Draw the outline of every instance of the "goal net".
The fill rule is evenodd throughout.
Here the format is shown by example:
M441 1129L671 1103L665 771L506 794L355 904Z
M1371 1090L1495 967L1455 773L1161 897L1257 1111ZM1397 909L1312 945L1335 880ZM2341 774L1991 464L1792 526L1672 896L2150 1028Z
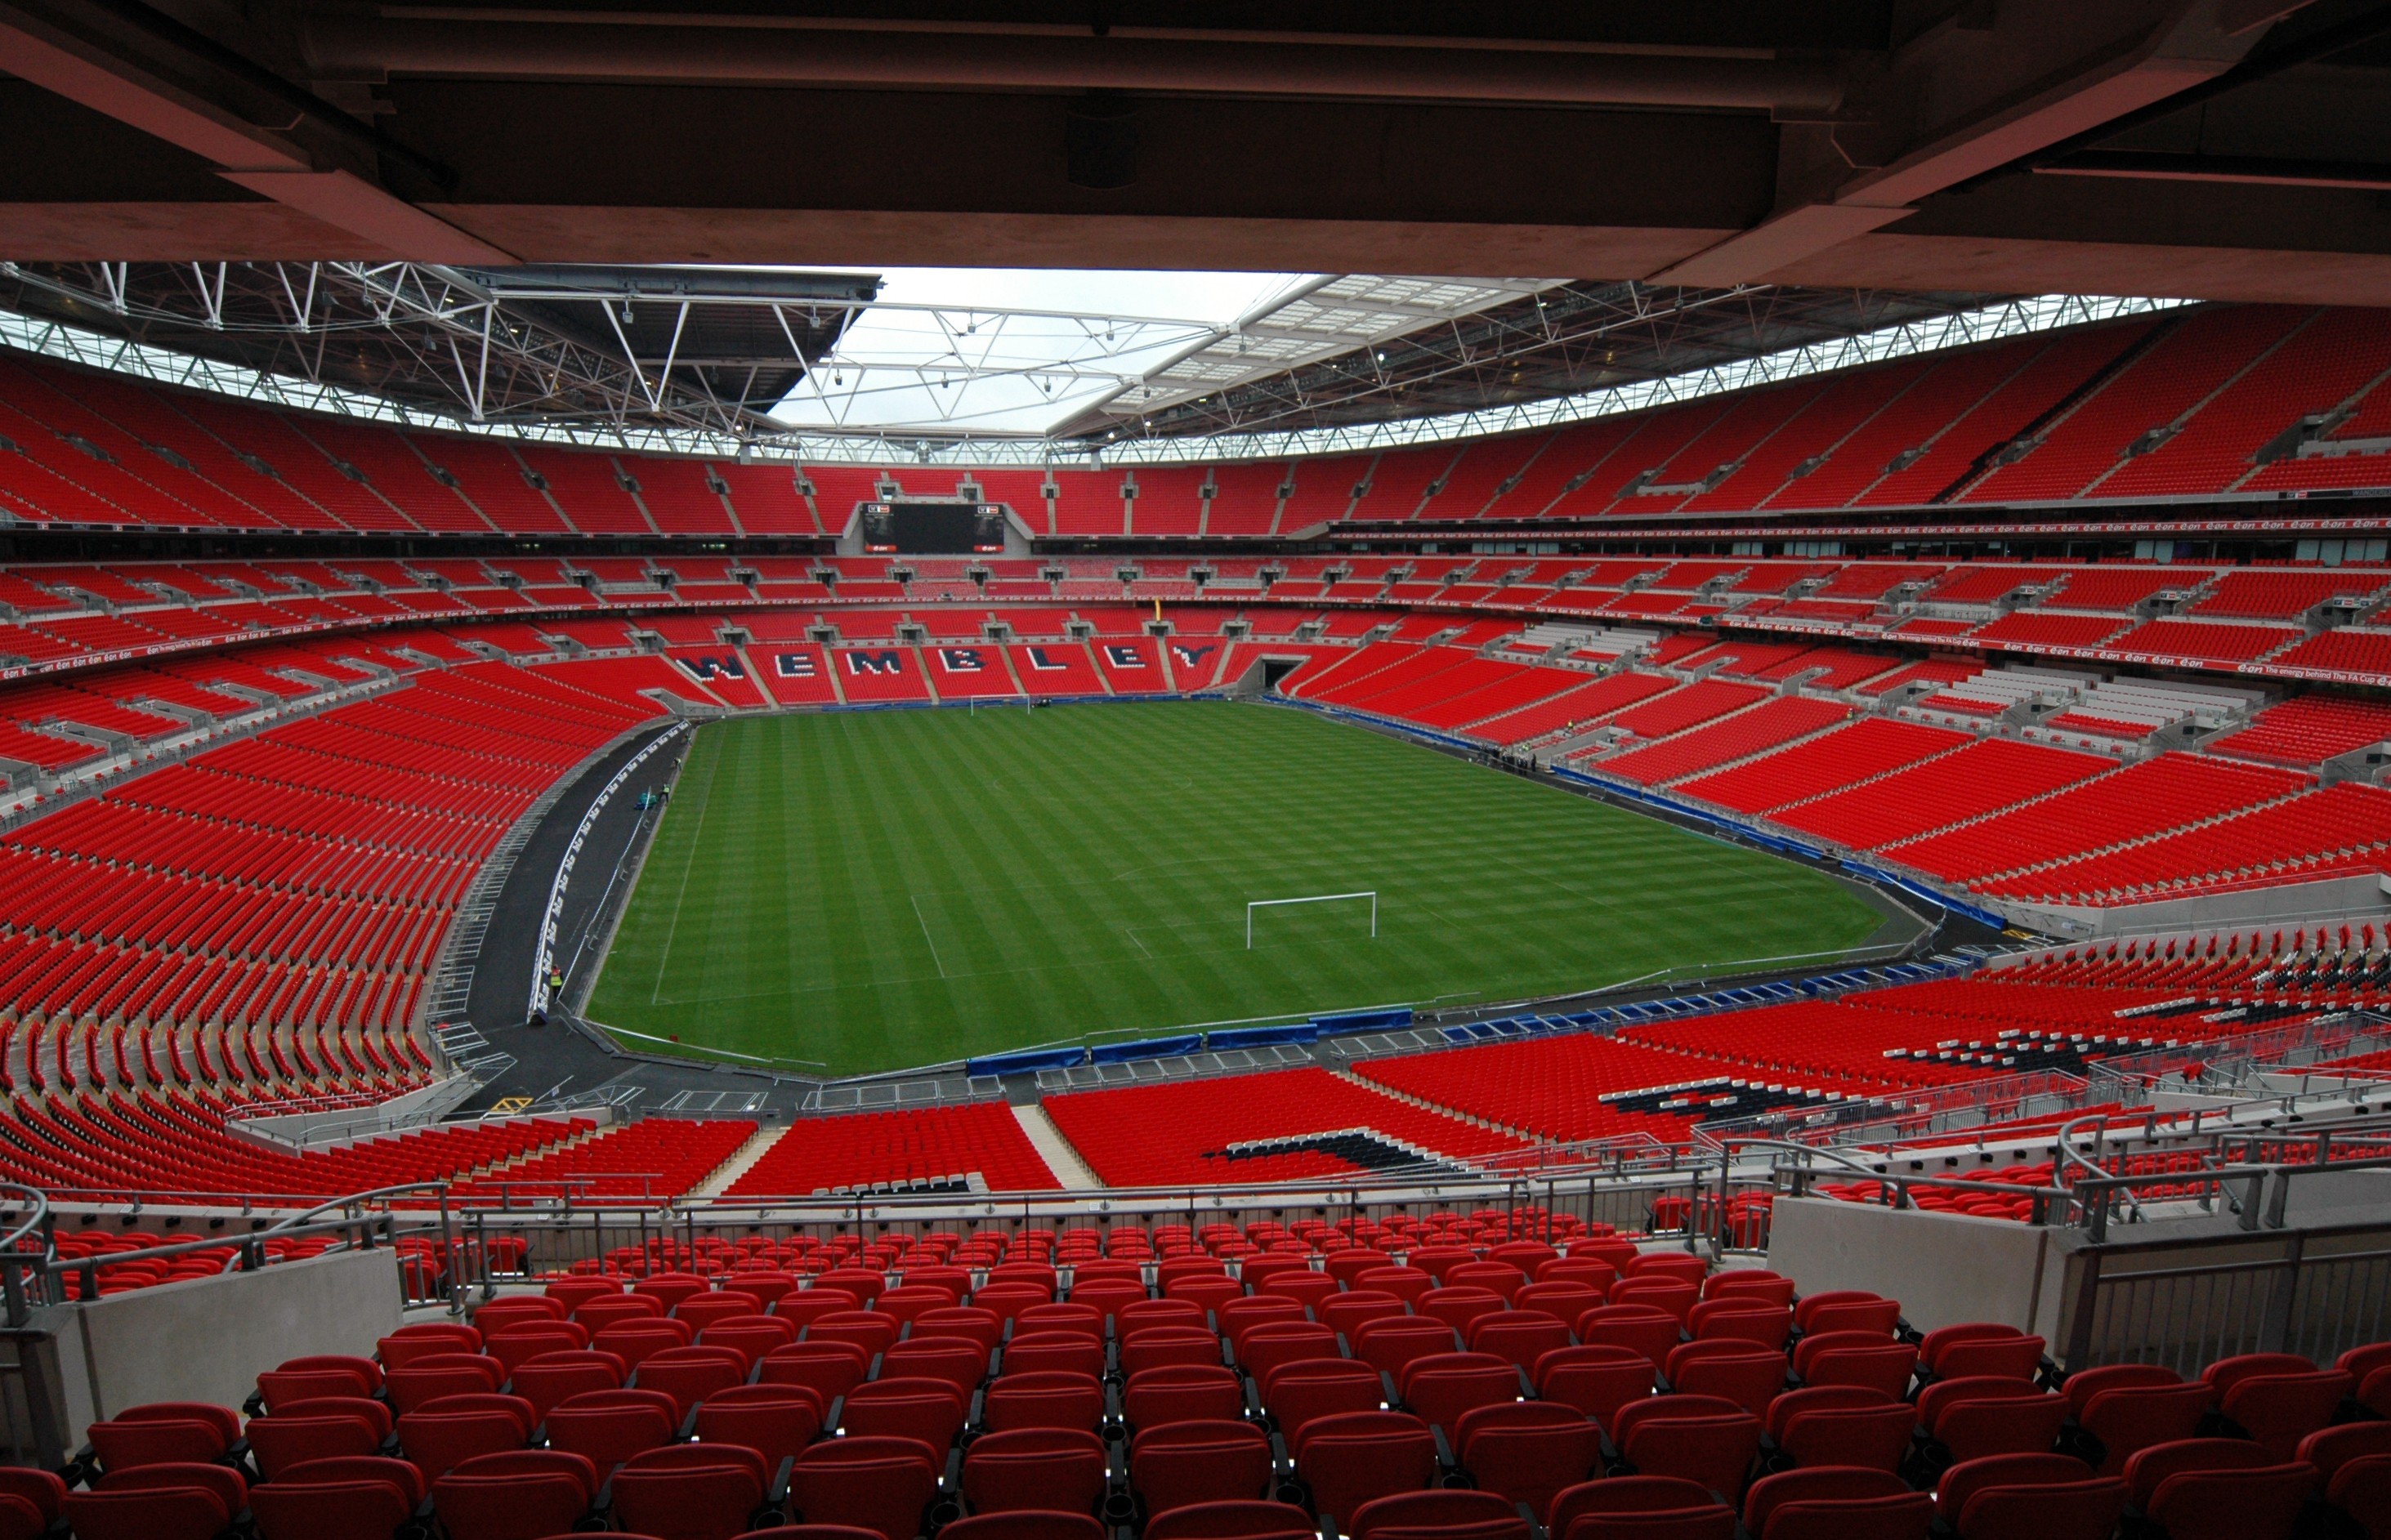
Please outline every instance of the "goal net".
M1247 908L1247 949L1254 948L1256 911L1288 906L1342 903L1358 903L1366 901L1369 906L1369 934L1374 939L1377 934L1378 912L1378 893L1374 891L1302 896L1248 902Z

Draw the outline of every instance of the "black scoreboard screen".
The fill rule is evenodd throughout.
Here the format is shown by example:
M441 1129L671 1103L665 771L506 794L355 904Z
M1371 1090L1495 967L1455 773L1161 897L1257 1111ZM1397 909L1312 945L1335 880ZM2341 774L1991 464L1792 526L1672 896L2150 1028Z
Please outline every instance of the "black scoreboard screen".
M1000 553L1003 550L1003 515L995 506L946 503L867 503L862 509L863 540L867 550L874 553L941 555Z

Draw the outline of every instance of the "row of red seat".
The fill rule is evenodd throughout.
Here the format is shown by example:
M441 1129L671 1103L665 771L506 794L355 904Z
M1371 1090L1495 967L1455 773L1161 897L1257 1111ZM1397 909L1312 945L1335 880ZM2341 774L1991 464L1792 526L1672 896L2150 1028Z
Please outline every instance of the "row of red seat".
M65 1519L84 1540L140 1533L204 1538L247 1505L265 1540L386 1540L427 1497L451 1540L511 1540L598 1521L673 1540L730 1540L755 1523L844 1524L892 1540L940 1527L993 1540L1095 1540L1125 1522L1153 1540L1343 1534L1441 1540L1732 1540L1738 1513L1753 1540L1925 1539L1932 1521L1960 1540L2107 1540L2121 1522L2163 1524L2174 1540L2286 1540L2311 1500L2373 1534L2391 1526L2391 1343L2353 1347L2330 1367L2279 1352L2218 1359L2196 1380L2136 1364L2057 1369L2039 1339L1992 1322L1909 1330L1898 1302L1858 1291L1798 1292L1793 1279L1591 1236L1559 1248L1531 1241L1249 1259L1234 1277L1212 1261L1119 1264L857 1266L803 1280L766 1268L618 1281L575 1278L483 1303L470 1323L427 1322L382 1339L375 1357L312 1355L259 1373L246 1424L228 1408L177 1402L127 1409L96 1425L67 1482L45 1474L0 1482L7 1521Z
M1005 1102L986 1102L952 1108L908 1110L797 1120L726 1192L731 1198L804 1197L823 1193L963 1184L976 1174L989 1191L1056 1190L1060 1185Z

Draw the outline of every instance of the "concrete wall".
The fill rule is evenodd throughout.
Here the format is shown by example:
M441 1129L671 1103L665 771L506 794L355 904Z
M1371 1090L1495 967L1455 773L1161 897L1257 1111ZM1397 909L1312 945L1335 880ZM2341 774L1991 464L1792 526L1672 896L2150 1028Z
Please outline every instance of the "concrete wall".
M2356 924L2371 918L2379 924L2391 913L2391 880L2370 874L2100 909L2017 903L1993 903L1992 906L2042 933L2078 940L2177 930L2205 931L2258 926L2288 928L2325 917Z
M225 1128L230 1136L281 1149L333 1148L390 1132L409 1130L435 1122L471 1098L482 1086L472 1074L457 1073L373 1106L278 1114L227 1122Z
M295 1356L316 1354L371 1354L377 1341L404 1324L396 1254L387 1248L280 1264L258 1272L164 1285L36 1311L32 1326L55 1337L58 1392L70 1444L80 1444L84 1427L127 1406L159 1401L189 1400L238 1407L255 1388L256 1373Z
M1906 1318L1921 1331L1958 1322L2001 1322L2057 1341L2062 1261L2048 1229L2008 1221L1817 1199L1779 1199L1773 1211L1768 1256L1769 1268L1795 1279L1803 1294L1840 1289L1867 1290L1901 1302Z

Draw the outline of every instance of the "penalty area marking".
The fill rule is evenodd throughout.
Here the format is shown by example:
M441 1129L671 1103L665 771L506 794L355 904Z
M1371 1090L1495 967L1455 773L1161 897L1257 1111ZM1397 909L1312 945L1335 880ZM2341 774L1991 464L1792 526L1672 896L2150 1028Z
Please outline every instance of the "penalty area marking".
M920 927L938 971L938 975L943 981L949 977L945 969L925 919L919 907L917 895L909 894L909 902L913 908Z

